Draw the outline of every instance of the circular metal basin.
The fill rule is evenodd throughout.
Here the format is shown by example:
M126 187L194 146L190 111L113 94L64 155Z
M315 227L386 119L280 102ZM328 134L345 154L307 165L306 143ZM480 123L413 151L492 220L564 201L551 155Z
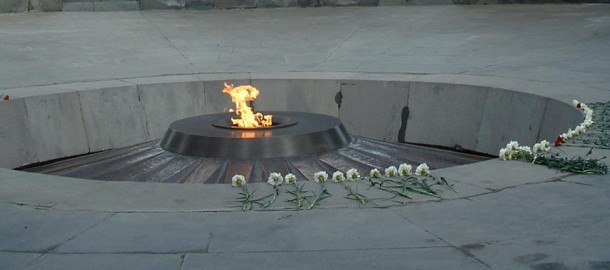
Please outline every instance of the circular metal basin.
M351 141L351 137L338 118L326 115L301 112L264 112L273 115L274 125L268 128L250 129L237 128L231 125L230 119L233 114L226 113L203 115L177 120L170 125L161 143L161 147L168 151L184 155L213 158L253 159L283 157L292 157L322 153L347 146Z

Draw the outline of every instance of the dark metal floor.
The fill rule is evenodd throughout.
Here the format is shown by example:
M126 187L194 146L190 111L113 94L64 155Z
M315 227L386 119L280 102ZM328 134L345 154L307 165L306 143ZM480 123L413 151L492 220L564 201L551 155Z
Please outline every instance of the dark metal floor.
M424 161L433 169L448 167L487 160L487 157L428 147L386 142L361 137L353 136L353 142L344 148L316 155L286 158L273 158L253 160L219 159L195 157L182 155L163 150L157 140L124 148L110 150L30 168L23 170L31 172L98 180L115 181L182 183L230 183L233 175L242 174L251 182L264 182L272 171L284 174L293 173L300 179L312 179L315 172L323 170L331 173L337 170L346 171L351 168L356 168L363 174L367 174L373 168L383 169L391 165L397 166L405 162L416 166Z

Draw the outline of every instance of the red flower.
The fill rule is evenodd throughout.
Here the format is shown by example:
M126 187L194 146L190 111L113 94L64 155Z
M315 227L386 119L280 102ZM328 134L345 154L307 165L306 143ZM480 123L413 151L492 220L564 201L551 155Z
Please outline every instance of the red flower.
M4 95L3 99L6 101L7 101L11 98L7 95Z
M561 134L560 136L558 136L554 143L554 145L555 147L559 146L565 142L566 141L562 138Z

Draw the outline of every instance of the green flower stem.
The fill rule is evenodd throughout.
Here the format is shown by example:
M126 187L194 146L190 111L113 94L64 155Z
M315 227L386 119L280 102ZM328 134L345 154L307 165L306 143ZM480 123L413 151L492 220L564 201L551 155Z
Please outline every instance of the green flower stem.
M238 200L241 204L242 211L252 210L254 191L250 192L247 187L246 185L242 186L242 190L239 194Z
M274 203L278 195L275 192L259 199L258 200L256 203L262 208L267 208L272 204ZM258 201L262 201L263 202L258 202ZM272 199L269 199L270 198Z
M459 191L458 190L454 188L454 185L449 183L444 177L440 177L439 182L440 185L444 186L453 190L454 192L459 193Z
M309 207L306 209L310 210L319 205L321 201L325 199L330 197L331 195L327 190L324 182L320 182L320 189L318 194L314 193L314 198L315 199L311 200Z
M348 191L346 198L349 199L357 201L359 205L363 205L371 201L370 199L369 199L364 195L360 193L358 193L357 189L357 185L356 187L356 191L354 192L351 187L346 184L344 184L344 188Z
M313 197L310 195L305 195L310 191L305 191L304 188L304 183L300 186L299 186L295 184L292 186L294 186L293 190L291 190L285 191L292 196L292 199L287 200L286 202L289 202L295 205L295 206L294 210L298 211L302 208L305 202L310 200Z
M535 161L535 164L543 165L549 167L547 168L556 169L562 172L568 172L582 174L607 174L608 166L600 161L607 157L603 157L598 159L585 159L581 157L578 157L570 159L566 157L559 157L555 155L548 156L550 157L542 156L538 157Z
M279 186L275 185L273 187L275 192L257 200L261 201L263 202L257 203L261 208L267 208L276 201L277 197L279 196L280 188Z

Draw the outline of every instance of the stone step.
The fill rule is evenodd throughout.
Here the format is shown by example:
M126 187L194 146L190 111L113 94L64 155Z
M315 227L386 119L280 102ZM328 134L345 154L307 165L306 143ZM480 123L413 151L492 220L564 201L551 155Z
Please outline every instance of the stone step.
M139 1L135 0L123 0L101 1L94 1L72 0L64 0L62 10L65 11L136 11L140 9Z

